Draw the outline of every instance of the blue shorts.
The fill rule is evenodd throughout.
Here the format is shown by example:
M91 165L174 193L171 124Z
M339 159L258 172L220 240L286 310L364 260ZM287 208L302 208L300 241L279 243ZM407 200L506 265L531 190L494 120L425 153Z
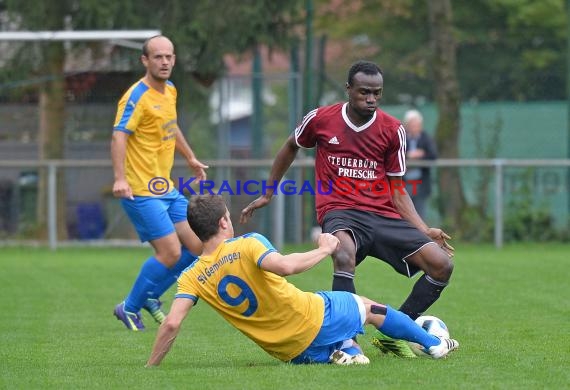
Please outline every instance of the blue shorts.
M122 198L121 201L122 206L137 232L141 242L149 241L163 237L175 232L174 224L183 221L187 219L187 212L188 200L175 188L167 194L160 196L135 196L133 200Z
M328 363L330 355L336 350L341 348L344 341L350 339L358 334L364 334L363 325L365 321L365 310L364 305L359 297L349 292L341 291L317 292L317 294L324 298L325 306L325 310L323 323L319 332L308 348L290 362L296 364Z

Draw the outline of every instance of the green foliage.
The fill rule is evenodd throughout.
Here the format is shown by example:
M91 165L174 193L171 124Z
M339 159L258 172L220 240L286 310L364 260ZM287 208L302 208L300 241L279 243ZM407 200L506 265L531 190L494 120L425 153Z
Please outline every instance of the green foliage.
M7 16L18 30L61 30L69 28L74 30L97 29L159 29L175 43L179 66L205 83L209 83L224 72L223 56L229 53L244 53L258 44L265 44L271 47L287 47L295 33L294 27L300 22L300 0L277 2L269 0L258 1L239 1L223 0L215 2L205 0L195 1L175 0L166 2L157 0L127 1L101 0L65 0L53 2L32 2L28 0L6 0ZM44 58L29 47L40 47L46 43L31 43L22 46L22 55L15 58L14 67L27 66L32 57L36 57L37 68L41 68ZM76 43L73 47L84 47L86 43ZM132 57L138 61L137 56Z
M454 229L453 234L453 238L464 242L477 243L491 242L493 238L494 228L494 219L485 213L481 213L481 209L477 206L468 205L462 210L461 217L462 224Z
M459 47L459 69L462 89L464 97L482 100L537 100L560 99L565 97L564 82L565 78L566 24L566 14L563 0L551 0L542 2L506 0L502 1L470 2L462 4L460 13L456 14L458 26L467 26L461 30L462 43ZM477 33L471 34L474 29Z
M287 2L261 1L246 1L238 2L227 0L219 2L201 1L180 1L169 2L158 25L166 35L171 36L176 44L178 56L186 69L195 72L205 78L215 77L224 71L222 59L225 54L247 52L256 45L262 43L272 47L288 47L290 40L294 33L292 29L299 21L299 0Z
M287 84L282 84L272 83L271 90L275 97L277 104L264 107L264 115L266 119L264 124L265 150L268 151L259 157L272 158L276 154L293 130L290 126L288 115L292 108L288 106L287 101L289 92Z
M518 192L512 195L505 212L505 241L550 241L563 239L567 233L559 231L547 205L536 202L532 184L533 169L527 169L523 178L523 183Z
M460 239L471 242L488 242L492 240L494 229L494 220L489 214L489 197L491 184L494 183L494 177L495 171L491 168L487 168L477 169L475 173L470 169L471 176L466 172L467 168L462 168L462 176L465 183L473 182L474 200L471 205L466 206L461 215L462 219L461 225L457 227ZM493 123L483 127L480 115L476 114L473 120L473 130L475 142L475 155L481 158L495 158L501 146L500 141L503 125L503 120L498 114Z
M530 244L508 245L501 250L485 245L467 245L456 242L455 269L452 282L428 313L442 317L461 344L460 349L445 360L413 359L407 360L380 355L371 345L372 327L359 340L372 363L368 366L349 367L327 366L297 366L281 363L271 357L233 328L203 302L192 309L175 343L161 366L153 369L144 368L158 328L144 312L143 317L148 330L140 333L130 333L111 314L114 305L123 298L139 269L140 262L150 254L150 249L68 248L52 252L43 248L3 248L0 260L0 309L0 388L11 389L275 389L283 390L347 388L413 389L418 388L461 389L563 389L570 383L566 352L570 349L570 340L565 326L570 308L568 301L560 298L567 294L567 267L569 246L558 244ZM398 276L387 264L368 258L358 267L355 281L358 293L397 307L410 291L414 281ZM326 260L308 272L289 278L301 289L312 291L330 289L331 262ZM164 297L167 309L175 292L172 288ZM309 247L288 247L287 251L302 251ZM522 303L533 310L521 310Z
M529 0L485 0L465 2L452 2L457 50L457 68L461 94L464 100L475 99L482 101L505 100L556 100L565 99L567 23L567 14L564 0L533 1ZM426 99L433 100L433 71L429 59L432 54L426 2L421 0L406 0L334 2L327 0L319 0L316 24L318 31L333 38L344 40L346 56L335 64L328 64L328 71L341 81L347 66L356 59L365 58L376 61L384 68L386 81L383 101L389 104L402 103L421 103Z
M537 209L527 200L510 201L509 209L505 223L505 239L508 241L550 241L560 239L560 235L557 231L554 225L554 221L548 209L544 208Z

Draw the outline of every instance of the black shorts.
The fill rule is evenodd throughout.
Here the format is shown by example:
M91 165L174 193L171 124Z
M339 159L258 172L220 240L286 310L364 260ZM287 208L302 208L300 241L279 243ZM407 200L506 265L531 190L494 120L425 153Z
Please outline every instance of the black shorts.
M350 209L329 211L324 217L322 225L323 232L332 233L339 231L347 231L351 233L356 246L356 266L368 256L375 257L389 264L400 274L411 277L421 270L417 267L407 263L406 259L428 244L434 243L429 237L405 220L388 218L369 212Z

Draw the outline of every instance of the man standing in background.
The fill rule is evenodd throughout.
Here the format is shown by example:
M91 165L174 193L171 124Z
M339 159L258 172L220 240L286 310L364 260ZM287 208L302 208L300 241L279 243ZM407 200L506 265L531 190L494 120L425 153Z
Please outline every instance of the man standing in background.
M437 157L437 149L434 140L424 131L422 114L416 110L410 110L405 113L403 122L406 132L407 151L406 156L407 160L435 160ZM407 171L404 177L406 182L415 181L419 183L413 190L407 189L417 212L424 221L426 218L426 204L431 194L431 167L411 167Z
M198 180L205 180L207 167L197 159L178 126L176 105L178 92L169 78L175 63L174 45L166 36L155 36L147 40L143 46L141 60L146 70L145 76L130 87L119 101L111 145L114 177L113 196L120 198L122 206L136 230L142 242L149 242L155 253L145 261L127 297L115 307L114 314L130 331L139 331L144 329L140 311L144 307L159 324L165 319L159 298L176 280L181 271L191 264L202 251L202 244L190 227L186 218L187 200L174 186L171 177L175 149L182 155Z

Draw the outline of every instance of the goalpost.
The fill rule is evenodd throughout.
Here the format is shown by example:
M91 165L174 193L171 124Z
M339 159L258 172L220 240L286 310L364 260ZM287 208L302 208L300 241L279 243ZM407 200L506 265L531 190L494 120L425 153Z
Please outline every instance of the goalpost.
M144 40L157 35L161 35L161 30L155 30L149 29L147 30L84 30L80 31L74 30L48 31L0 31L0 42L5 41L102 41L107 40L116 45L122 46L135 49L140 49L143 44L129 40Z
M160 30L86 30L80 31L66 30L60 31L4 31L0 32L0 41L85 41L100 40L129 39L146 39L156 35L160 35Z

